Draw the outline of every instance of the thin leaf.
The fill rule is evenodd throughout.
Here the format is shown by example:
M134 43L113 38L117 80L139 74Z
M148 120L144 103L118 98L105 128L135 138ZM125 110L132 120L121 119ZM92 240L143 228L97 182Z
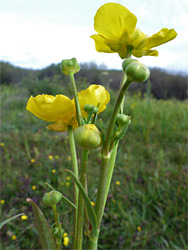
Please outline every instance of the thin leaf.
M91 202L88 196L79 180L77 178L72 171L66 169L65 171L69 173L70 173L78 187L80 192L81 192L82 195L85 202L86 207L88 214L89 219L92 226L92 232L91 230L92 237L98 236L97 235L97 221L95 212L91 204Z
M7 223L16 218L20 216L24 215L24 213L20 213L20 214L14 216L10 218L9 218L6 220L0 223L0 229Z
M45 217L40 209L36 204L36 203L29 198L27 198L27 202L31 203L34 214L35 219L36 223L36 226L38 231L42 246L42 250L43 249L47 250L46 249L54 250L58 249L56 247L55 241L50 229L46 220Z

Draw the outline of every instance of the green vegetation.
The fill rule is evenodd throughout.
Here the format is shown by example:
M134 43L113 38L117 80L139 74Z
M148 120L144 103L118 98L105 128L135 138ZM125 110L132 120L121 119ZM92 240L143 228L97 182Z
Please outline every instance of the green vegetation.
M3 85L16 84L18 85L21 82L25 83L30 89L31 94L36 95L42 92L37 92L38 90L42 90L46 93L48 92L52 94L52 92L55 88L54 87L54 83L59 83L63 82L65 84L69 82L67 77L60 72L60 64L53 64L43 69L39 70L35 70L23 69L4 62L0 62L1 82ZM185 100L187 97L187 73L178 73L168 72L164 70L156 68L151 68L150 71L151 72L150 77L152 87L151 92L152 96L158 99L166 99L175 98L181 100ZM76 80L78 80L85 84L85 86L95 83L96 84L102 84L109 87L114 90L118 90L121 77L121 71L115 70L107 70L104 64L99 66L94 63L86 63L80 64L81 70L75 76ZM129 92L134 93L141 93L142 97L146 91L146 84L133 83L129 88ZM59 88L59 85L56 86Z
M150 86L148 82L147 92L143 98L140 91L133 95L128 94L126 98L125 113L132 117L132 122L125 137L120 143L115 169L102 224L99 245L99 249L187 249L187 174L186 164L187 160L186 144L187 136L187 101L169 100L157 100L150 97ZM54 94L62 93L70 96L70 87L64 79L57 76L52 81L48 78L26 78L21 84L11 85L2 85L1 90L1 177L2 185L1 200L5 201L0 204L2 215L0 220L4 220L16 214L23 212L28 216L28 220L15 219L2 228L1 235L1 249L40 249L40 244L34 222L31 206L26 202L26 198L32 198L40 207L52 226L52 211L42 203L42 197L44 193L49 191L45 183L46 181L71 200L73 200L73 179L63 170L71 166L67 133L56 133L45 129L48 123L40 120L25 110L26 103L31 94L35 95L43 93ZM100 155L98 150L92 150L89 155L89 193L91 200L95 203L95 192L98 180ZM71 249L72 233L73 209L63 200L57 205L63 222L63 227L70 237L70 242L67 249ZM115 95L111 90L111 101L106 110L101 117L106 123L109 119L110 111L115 99ZM87 87L87 82L81 78L78 83L78 91Z

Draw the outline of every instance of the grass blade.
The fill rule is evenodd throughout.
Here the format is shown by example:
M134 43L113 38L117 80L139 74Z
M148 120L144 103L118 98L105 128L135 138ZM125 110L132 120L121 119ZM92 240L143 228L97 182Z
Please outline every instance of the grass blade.
M24 213L20 213L20 214L14 216L10 218L9 218L6 220L0 223L0 229L6 224L10 221L20 216L24 215Z

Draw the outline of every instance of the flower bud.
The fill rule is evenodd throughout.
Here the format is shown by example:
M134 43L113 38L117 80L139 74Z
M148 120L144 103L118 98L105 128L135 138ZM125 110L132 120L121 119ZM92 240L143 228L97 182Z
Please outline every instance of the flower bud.
M118 114L116 118L116 123L122 127L123 126L124 126L129 123L130 118L129 117L129 116L122 114Z
M94 149L102 145L102 139L101 134L97 128L94 124L87 124L82 126L81 126L77 128L74 130L75 140L78 145L82 148L88 150Z
M128 79L133 82L143 82L147 80L149 78L150 74L149 68L148 68L144 65L139 62L138 60L129 58L125 60L124 59L122 66L124 72L125 72Z
M43 199L43 203L48 206L51 206L56 204L61 200L62 196L62 194L60 192L56 191L52 191L48 193L46 193L44 194Z
M69 75L71 73L75 74L80 71L80 67L76 59L77 58L74 58L70 59L62 60L61 65L60 63L60 68L61 72L67 75Z
M98 111L98 107L94 107L96 106L90 104L86 104L84 107L84 111L89 114L93 112L93 113L97 113Z

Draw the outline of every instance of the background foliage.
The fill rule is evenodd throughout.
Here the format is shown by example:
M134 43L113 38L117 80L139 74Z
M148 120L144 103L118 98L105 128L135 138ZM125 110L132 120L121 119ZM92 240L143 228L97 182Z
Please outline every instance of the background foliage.
M31 92L34 95L33 85L34 83L34 87L39 86L38 81L46 80L50 81L52 85L57 81L59 86L59 81L68 84L68 80L66 76L61 74L60 69L59 71L60 64L53 64L41 70L32 70L16 67L6 62L1 62L1 83L4 85L16 84L20 84L20 82L23 82L30 86ZM183 73L179 73L169 72L161 69L155 68L150 69L151 74L150 78L152 89L151 87L151 92L152 96L158 99L164 99L175 98L181 100L186 100L188 92L187 85L187 74ZM81 64L81 70L77 73L75 77L83 83L92 84L102 84L109 87L114 90L118 90L121 77L121 72L117 70L107 70L105 65L101 65L99 66L92 62L88 63ZM133 83L129 89L132 93L140 92L143 96L146 91L146 85L143 84ZM47 89L42 87L50 88L44 81L41 86L41 82L40 83L41 90L46 93Z
M114 173L103 220L99 244L99 249L187 249L187 176L187 110L186 89L186 77L181 75L175 75L154 68L151 73L151 83L134 84L126 96L125 114L132 116L132 122L125 138L121 141L116 162ZM24 109L30 94L35 95L44 93L53 95L61 93L72 97L70 86L66 77L59 73L59 65L53 65L43 70L27 70L14 67L7 63L1 63L2 76L1 99L1 199L6 203L0 204L2 220L24 211L29 219L24 221L19 218L7 224L1 231L1 249L40 249L40 245L35 227L34 220L30 205L26 202L26 198L30 197L41 207L50 224L52 224L52 211L42 204L43 193L50 190L43 184L47 182L73 201L73 182L63 170L71 167L69 148L67 133L56 133L45 129L48 123L40 120ZM110 90L111 100L106 111L101 114L100 118L107 124L116 96L121 74L117 71L107 71L104 66L101 70L93 64L82 65L82 70L77 76L78 91L87 88L90 83L103 83ZM100 157L99 150L90 151L88 168L89 176L89 194L94 203L98 180ZM70 243L66 249L72 249L72 228L73 210L63 201L57 206L64 227L70 238ZM16 235L16 240L12 239L12 235ZM34 159L33 164L30 159ZM183 100L178 100L173 97Z

